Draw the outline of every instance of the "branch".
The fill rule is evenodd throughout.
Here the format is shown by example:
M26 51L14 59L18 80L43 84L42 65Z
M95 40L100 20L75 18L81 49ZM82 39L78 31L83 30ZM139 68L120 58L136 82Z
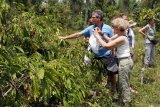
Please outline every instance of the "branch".
M3 97L7 96L8 93L13 89L12 84L11 87L6 91L8 92L6 92L2 95Z

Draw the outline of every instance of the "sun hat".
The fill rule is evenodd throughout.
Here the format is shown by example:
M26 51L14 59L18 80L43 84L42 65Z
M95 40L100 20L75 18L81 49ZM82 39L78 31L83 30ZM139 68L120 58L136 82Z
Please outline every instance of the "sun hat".
M129 26L132 27L137 25L137 23L132 20L129 21Z

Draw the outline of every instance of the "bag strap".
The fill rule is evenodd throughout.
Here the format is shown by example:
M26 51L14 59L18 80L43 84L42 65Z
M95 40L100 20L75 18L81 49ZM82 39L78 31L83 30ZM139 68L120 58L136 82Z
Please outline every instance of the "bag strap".
M151 40L148 36L147 34L147 38L151 43Z

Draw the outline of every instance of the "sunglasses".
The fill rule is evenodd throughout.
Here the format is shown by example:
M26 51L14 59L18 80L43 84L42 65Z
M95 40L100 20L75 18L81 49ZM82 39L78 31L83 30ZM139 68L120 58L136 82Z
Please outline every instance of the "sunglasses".
M97 16L92 16L94 17L90 17L93 18L100 18Z

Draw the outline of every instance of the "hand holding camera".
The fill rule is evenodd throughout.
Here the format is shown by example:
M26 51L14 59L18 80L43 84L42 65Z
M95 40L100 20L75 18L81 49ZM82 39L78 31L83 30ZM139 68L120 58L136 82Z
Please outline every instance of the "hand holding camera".
M94 32L98 33L102 36L105 34L99 29L101 28L96 27L95 29L94 27Z

